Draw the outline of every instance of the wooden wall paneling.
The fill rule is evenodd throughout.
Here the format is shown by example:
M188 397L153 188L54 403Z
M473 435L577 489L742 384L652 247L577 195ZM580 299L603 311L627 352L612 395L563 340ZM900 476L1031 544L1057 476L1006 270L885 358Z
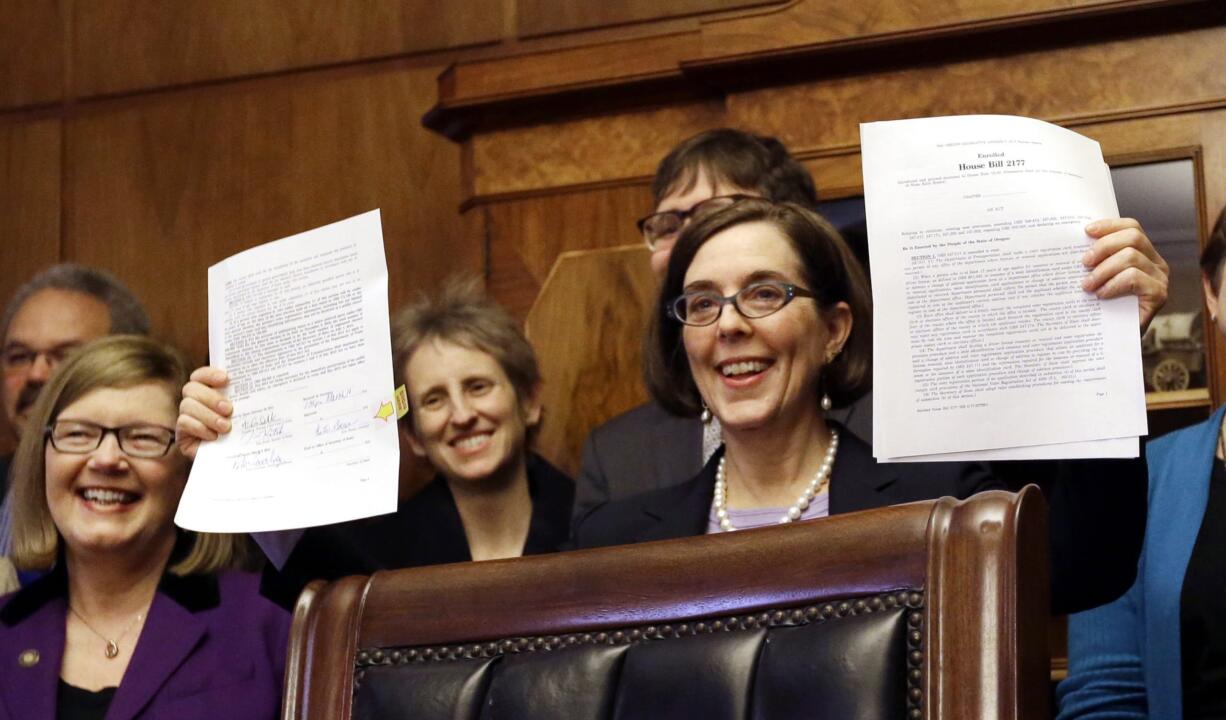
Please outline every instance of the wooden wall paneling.
M1010 27L1076 17L1170 5L1166 0L1136 0L1122 3L1117 0L969 0L951 3L944 0L922 0L910 2L891 0L866 0L850 4L841 0L806 0L740 17L713 19L703 24L701 59L707 61L728 61L741 56L757 54L781 54L787 51L810 49L814 46L900 39L934 33L963 34L996 26Z
M580 465L582 443L592 429L607 419L647 400L641 377L641 342L654 302L656 283L648 265L649 252L644 245L566 252L559 256L527 318L526 329L539 359L544 380L542 396L545 413L536 449L566 472L577 475Z
M0 121L0 260L4 272L0 274L0 302L6 301L13 291L31 275L58 260L60 256L60 184L61 122L55 118L25 120Z
M488 289L491 295L506 307L517 319L524 320L560 255L566 251L638 245L642 242L633 222L649 211L651 203L649 190L642 184L595 190L575 191L494 203L487 206L489 255L488 262Z
M36 273L60 260L61 122L57 119L0 121L0 269L0 308L6 306L14 291ZM13 448L15 436L0 412L0 453L9 453Z
M706 19L695 17L632 26L619 33L616 25L596 31L572 30L501 46L477 59L460 61L440 84L439 103L425 120L427 125L458 140L493 129L671 103L682 97L708 97L719 93L892 67L944 64L958 58L1007 55L1032 49L1090 42L1089 38L1132 38L1141 33L1222 24L1226 14L1215 0L966 0L955 3L933 0L905 3L882 0L848 4L837 0L797 0L764 10L744 10ZM554 13L539 30L614 21L640 0L619 0L597 6L570 3L575 15ZM538 8L556 9L557 0L519 0L520 21L531 24Z
M719 91L711 84L691 82L681 71L681 61L697 53L698 33L694 28L660 29L653 36L591 40L577 46L572 45L539 49L510 57L495 53L490 58L457 62L439 79L439 102L422 121L428 127L460 142L504 128L557 123L562 119L614 115L630 109L670 106L719 96Z
M474 136L469 142L472 159L472 191L476 197L496 197L500 195L647 178L652 176L659 161L679 141L700 131L724 124L724 110L722 101L704 101L631 113L624 113L500 131Z
M858 124L869 121L952 114L987 113L1017 114L1063 122L1078 122L1226 104L1226 73L1220 72L1220 48L1226 44L1226 27L1216 27L1173 34L1037 52L828 79L818 82L732 94L726 99L728 123L779 137L789 147L802 152L858 145Z
M604 85L618 79L639 79L651 77L680 76L679 62L696 51L699 37L695 30L645 38L637 38L507 57L474 60L458 63L449 69L440 84L440 104L444 107L462 106L514 96L539 95L583 85Z
M432 0L316 0L308 3L289 0L183 0L151 3L144 0L88 0L73 3L75 31L72 52L76 95L90 96L221 79L496 42L504 33L504 0L467 0L455 3L439 3Z
M1178 113L1148 117L1128 118L1101 122L1079 123L1067 123L1070 128L1099 142L1105 158L1110 162L1114 158L1125 157L1157 152L1169 149L1194 147L1205 141L1201 113Z
M1218 47L1226 43L1226 26L1161 36L827 79L822 81L748 91L713 100L494 131L476 135L468 141L472 156L472 194L481 197L650 176L658 159L679 140L703 129L725 124L777 136L802 157L824 163L823 156L847 155L858 143L858 124L865 121L973 112L1021 114L1069 123L1226 103L1226 75L1217 72ZM1169 58L1176 71L1153 59Z
M48 103L59 100L62 96L64 81L64 42L63 25L66 12L64 0L0 0L0 109Z
M672 0L664 4L655 0L605 0L599 3L576 3L569 0L517 0L517 34L521 37L588 29L688 15L735 10L779 3L784 0Z
M860 154L857 146L842 149L837 152L814 157L798 153L798 157L814 179L818 190L819 200L829 200L858 196L863 194L863 183Z
M392 306L401 304L419 289L435 287L450 271L481 269L480 238L468 236L460 212L459 148L421 128L417 121L432 96L437 67L258 81L101 104L70 121L68 152L70 203L64 235L66 257L114 270L149 306L156 333L182 347L194 362L203 361L207 347L206 267L240 250L372 209L382 208Z

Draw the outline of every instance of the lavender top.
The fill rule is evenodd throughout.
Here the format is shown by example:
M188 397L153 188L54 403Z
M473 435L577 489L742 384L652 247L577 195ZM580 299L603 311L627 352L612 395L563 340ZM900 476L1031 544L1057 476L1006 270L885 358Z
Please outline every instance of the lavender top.
M776 507L778 508L728 509L728 516L733 526L739 530L775 525L786 512L787 507ZM817 495L802 514L800 520L807 520L829 516L829 493L827 488ZM706 534L713 534L722 532L713 507L709 510Z

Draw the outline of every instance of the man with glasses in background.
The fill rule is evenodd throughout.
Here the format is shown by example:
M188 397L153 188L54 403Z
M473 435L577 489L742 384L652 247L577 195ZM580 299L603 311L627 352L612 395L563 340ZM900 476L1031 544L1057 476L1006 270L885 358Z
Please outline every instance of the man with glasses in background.
M143 306L123 284L110 273L76 264L60 264L47 269L18 288L6 306L0 326L0 399L6 419L19 438L27 431L38 433L41 429L25 427L27 415L57 365L73 350L95 339L110 334L149 334L149 319ZM12 455L0 456L0 487L3 504L0 508L0 557L10 553L11 506L8 500L8 474Z

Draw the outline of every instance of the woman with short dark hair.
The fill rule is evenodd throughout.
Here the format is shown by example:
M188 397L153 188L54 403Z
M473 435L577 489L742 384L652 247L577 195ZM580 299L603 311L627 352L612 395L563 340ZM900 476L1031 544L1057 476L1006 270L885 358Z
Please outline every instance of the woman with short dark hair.
M977 490L999 486L981 465L940 463L877 465L868 446L826 417L828 409L854 401L869 388L871 377L871 308L865 275L837 231L818 215L796 204L747 199L693 221L677 241L660 294L663 310L654 315L647 344L646 377L653 397L670 412L690 415L709 412L723 424L724 447L695 478L685 484L599 507L576 526L577 543L582 547L676 537L754 527L945 495L965 496Z
M710 239L724 231L743 224L761 223L766 234L783 238L798 264L800 285L793 285L793 292L800 288L811 300L821 321L834 321L836 316L846 315L847 330L829 350L830 360L821 367L821 386L815 399L824 394L835 408L852 403L871 388L872 354L871 299L863 270L836 229L822 217L798 205L776 203L748 198L726 211L707 216L691 231L692 241L677 246L660 292L660 298L689 298L689 303L706 298L706 291L688 294L685 273L706 243L701 238ZM688 328L705 327L679 314L688 304L673 302L664 312L652 314L645 367L648 386L654 398L669 411L680 416L699 414L703 402L688 355L678 352ZM774 282L787 275L766 273L762 281ZM771 300L789 303L796 298L771 296Z
M966 497L981 490L1006 488L986 465L975 463L876 463L869 446L825 416L832 407L852 402L870 387L871 313L866 278L838 233L816 214L796 204L745 199L694 220L682 233L672 252L647 344L646 375L653 397L671 412L690 415L709 412L722 424L724 444L697 476L683 484L596 507L575 526L577 545L588 547L680 537L770 525L943 496ZM1116 538L1110 517L1086 518L1069 511L1100 496L1126 473L1144 475L1144 462L1029 463L1029 481L1049 480L1052 511L1053 606L1060 609L1090 607L1110 589L1097 586L1098 569L1115 563L1101 549L1105 538Z

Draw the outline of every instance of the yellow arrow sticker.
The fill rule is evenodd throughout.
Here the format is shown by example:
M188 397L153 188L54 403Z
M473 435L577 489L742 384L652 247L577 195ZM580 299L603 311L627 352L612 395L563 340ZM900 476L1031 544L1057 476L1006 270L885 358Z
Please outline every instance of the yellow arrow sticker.
M380 406L375 416L376 419L386 421L393 416L395 411L392 402L383 402Z
M394 399L397 419L402 418L409 412L409 406L407 396L406 386L402 385L396 388L394 395Z

